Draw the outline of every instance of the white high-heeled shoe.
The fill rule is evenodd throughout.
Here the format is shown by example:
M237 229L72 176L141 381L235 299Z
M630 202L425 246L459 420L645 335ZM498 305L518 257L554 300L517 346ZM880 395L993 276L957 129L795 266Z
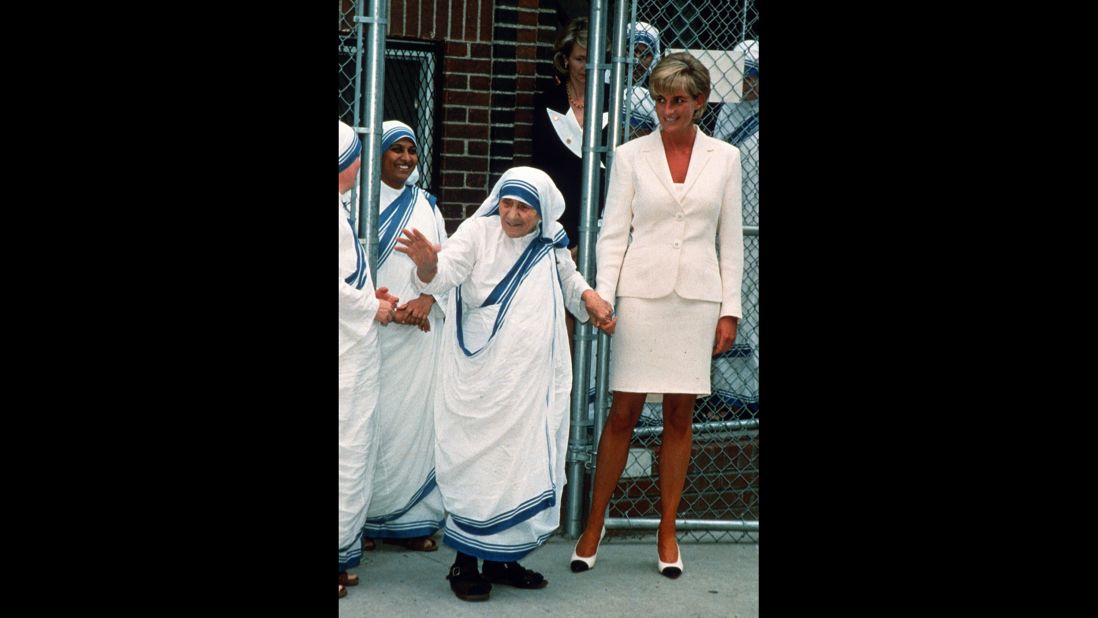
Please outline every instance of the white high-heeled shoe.
M576 549L578 547L579 540L578 540L571 557L570 568L573 572L582 572L591 569L595 566L598 550L598 546L596 546L596 553L589 557L582 557L577 554ZM606 528L603 526L599 539L600 544L605 534Z
M663 562L659 557L659 533L657 530L657 552L658 572L666 577L674 579L680 576L683 571L683 565L681 551L676 540L677 561L671 563Z

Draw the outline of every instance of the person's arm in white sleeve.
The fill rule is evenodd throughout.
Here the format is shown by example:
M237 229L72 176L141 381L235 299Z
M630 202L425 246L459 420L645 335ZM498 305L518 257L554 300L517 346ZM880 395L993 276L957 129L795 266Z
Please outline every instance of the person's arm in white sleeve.
M447 238L445 251L431 242L417 229L405 229L397 240L400 245L394 250L407 254L418 267L411 273L412 283L418 292L428 294L440 294L464 282L469 276L476 261L479 240L480 228L469 224L471 220L466 220L451 238Z
M624 154L615 157L611 171L602 225L596 245L597 268L596 277L596 289L599 295L612 306L616 300L616 290L627 247L633 216L633 203L635 192L632 169L633 162L630 156Z
M727 180L722 198L718 229L719 263L722 291L721 317L730 316L737 318L742 317L741 302L741 290L743 267L742 185L742 170L739 150L734 148L730 149L733 154L725 164L728 168Z
M361 289L357 289L346 282L344 278L340 276L340 317L351 323L374 320L381 302L375 296L373 287L369 282Z
M611 319L613 312L612 305L601 298L578 271L569 250L560 248L554 249L557 261L558 274L561 282L565 307L581 322L587 322L590 318L596 326L601 326Z
M441 209L436 207L434 210L435 218L435 225L440 244L447 245L448 235L446 229L445 221L441 213ZM449 292L445 291L433 295L436 301L435 305L445 318L445 310Z

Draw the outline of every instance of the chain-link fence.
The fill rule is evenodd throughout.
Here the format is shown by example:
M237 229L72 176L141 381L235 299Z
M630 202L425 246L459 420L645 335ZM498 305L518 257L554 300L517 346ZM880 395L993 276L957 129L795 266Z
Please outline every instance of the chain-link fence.
M688 522L679 533L697 541L756 541L759 516L759 399L758 392L759 348L758 291L759 287L758 138L758 14L754 1L702 0L635 0L630 7L630 24L641 22L648 26L628 27L626 86L622 116L623 135L628 139L653 130L658 123L647 87L647 75L657 59L649 57L646 71L646 52L688 51L710 69L713 90L699 124L707 134L737 145L744 163L743 197L744 237L743 313L733 348L712 362L712 395L698 399L695 409L693 451L677 516ZM610 503L608 517L619 520L618 528L651 528L660 515L657 470L662 428L662 407L657 396L651 396L634 434L626 468Z
M438 94L441 90L439 66L440 47L435 43L403 40L386 40L382 119L400 121L413 128L416 134L419 158L419 179L415 184L426 191L439 186L438 156L439 148L436 126ZM340 0L339 29L339 119L359 129L367 99L357 78L367 60L366 50L360 51L362 38L355 17L363 2L355 0ZM358 197L352 194L352 202Z
M359 111L356 107L358 93L356 79L359 71L358 34L355 19L358 3L351 0L340 0L339 23L339 52L338 71L339 119L353 127L358 125Z

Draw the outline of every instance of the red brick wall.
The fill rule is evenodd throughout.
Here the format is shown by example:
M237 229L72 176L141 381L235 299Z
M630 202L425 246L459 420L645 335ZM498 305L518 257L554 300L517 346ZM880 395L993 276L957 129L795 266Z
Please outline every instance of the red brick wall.
M541 0L391 0L388 37L444 42L444 55L441 61L443 79L442 92L438 93L441 144L438 164L442 185L431 188L437 196L450 233L479 206L496 180L509 166L529 164L534 95L539 85L535 76L551 76L551 47L557 31L556 4Z

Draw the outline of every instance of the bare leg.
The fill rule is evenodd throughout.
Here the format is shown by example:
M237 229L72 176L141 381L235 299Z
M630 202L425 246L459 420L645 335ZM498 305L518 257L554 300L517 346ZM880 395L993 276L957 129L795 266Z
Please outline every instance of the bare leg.
M579 556L588 557L595 554L604 522L604 514L611 497L625 466L633 430L642 412L646 394L614 391L612 404L599 442L593 492L593 498L585 529L577 545L576 551Z
M664 426L658 464L660 496L659 555L664 562L673 562L677 560L675 526L676 515L681 496L690 459L692 442L692 418L696 395L692 394L665 394L663 401Z

